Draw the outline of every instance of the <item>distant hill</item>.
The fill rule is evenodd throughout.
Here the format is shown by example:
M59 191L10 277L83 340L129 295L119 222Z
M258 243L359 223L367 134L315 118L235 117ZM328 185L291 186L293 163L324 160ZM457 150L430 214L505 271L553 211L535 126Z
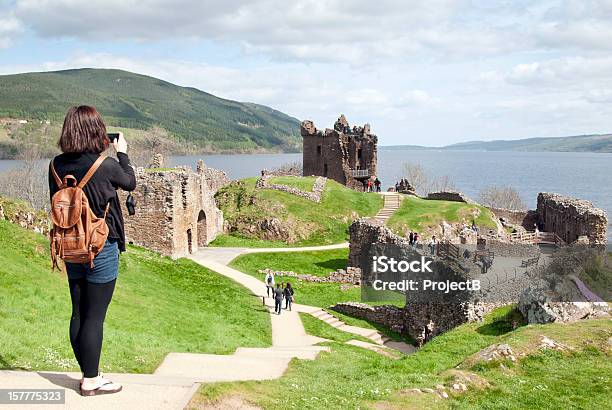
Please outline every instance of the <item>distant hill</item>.
M562 137L544 137L513 140L477 141L464 142L441 147L428 147L407 145L405 146L393 146L381 147L381 149L428 149L451 150L471 150L494 151L522 151L543 152L547 151L564 152L612 152L612 134L599 134L595 135L586 135Z
M250 151L261 150L296 151L302 148L298 120L274 109L253 103L244 103L220 98L194 88L182 87L151 77L120 70L102 69L76 69L54 72L29 73L0 76L0 117L23 118L58 121L62 120L69 106L83 104L96 106L109 125L129 128L146 129L156 125L168 130L177 139L191 143L210 151Z

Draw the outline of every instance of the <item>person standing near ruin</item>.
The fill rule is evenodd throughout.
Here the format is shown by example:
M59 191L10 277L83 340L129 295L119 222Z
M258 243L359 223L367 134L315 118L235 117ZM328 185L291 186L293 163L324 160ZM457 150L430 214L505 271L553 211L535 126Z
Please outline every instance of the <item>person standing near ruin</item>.
M282 307L283 293L283 289L281 288L279 282L278 284L277 282L275 290L274 288L275 307L275 311L279 316L281 313Z
M372 192L372 182L371 178L367 180L367 192Z
M438 243L435 235L433 235L429 242L428 247L429 245L431 256L435 255L436 247L437 243Z
M413 239L413 241L412 245L413 249L417 249L418 242L420 238L418 233L416 232L414 232Z
M274 281L275 283L274 275L272 271L268 271L266 274L265 279L267 295L267 297L270 297L271 292L273 297L274 295Z
M112 143L118 160L101 155L111 144L104 122L93 106L76 106L69 109L65 117L58 144L62 153L54 158L49 165L48 183L51 199L61 189L67 189L66 184L78 181L88 201L91 212L98 218L103 218L108 228L108 237L101 250L91 262L79 263L65 262L72 305L72 311L69 329L70 340L74 354L83 375L80 385L81 395L88 396L116 393L122 390L122 386L103 377L99 372L99 367L103 338L103 325L108 307L112 298L118 274L120 253L126 251L123 216L116 190L133 191L136 187L136 179L127 154L127 142L121 132Z
M285 301L285 309L291 311L291 307L293 299L294 291L290 283L288 282L287 282L283 292L284 293Z
M412 246L413 246L414 240L414 232L410 231L409 236L409 245Z
M378 177L377 176L374 182L375 188L376 188L376 192L379 193L381 192L381 184L382 184Z

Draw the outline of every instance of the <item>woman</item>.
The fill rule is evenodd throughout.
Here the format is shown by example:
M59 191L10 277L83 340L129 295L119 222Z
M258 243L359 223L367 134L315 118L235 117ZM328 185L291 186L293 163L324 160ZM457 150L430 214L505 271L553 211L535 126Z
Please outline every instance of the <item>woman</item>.
M292 299L293 299L294 291L290 283L288 281L283 292L284 293L285 301L285 310L288 310L287 309L291 311Z
M109 228L108 238L103 248L95 258L93 268L89 264L65 263L72 303L72 313L70 323L70 339L73 351L83 374L80 387L82 395L94 395L120 392L122 386L105 379L99 372L99 363L103 337L103 322L114 291L118 271L119 253L125 251L125 240L123 218L116 190L120 188L130 192L136 188L136 179L127 154L127 143L121 132L119 137L112 143L119 161L109 157L104 160L84 188L91 210L99 217L103 217L108 203L109 207L106 217L106 222ZM58 144L63 153L55 157L52 161L53 167L61 180L66 175L73 175L79 182L99 156L109 147L110 143L104 122L94 107L87 106L71 107L66 115ZM52 174L50 163L49 178L50 195L53 196L59 189Z

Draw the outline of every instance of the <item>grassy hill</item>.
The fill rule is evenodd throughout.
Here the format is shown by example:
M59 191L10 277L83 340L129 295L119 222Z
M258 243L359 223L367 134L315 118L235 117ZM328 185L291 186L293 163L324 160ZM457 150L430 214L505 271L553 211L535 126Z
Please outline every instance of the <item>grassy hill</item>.
M589 152L608 153L612 152L612 134L597 134L593 135L586 135L559 137L540 137L511 140L475 141L463 142L441 147L427 147L410 145L392 146L384 146L379 148L383 150L395 150L399 149L414 150L425 150L429 149L446 150L466 150L489 151L519 151L542 152L550 151L553 152Z
M497 151L545 151L568 152L612 152L612 134L603 134L601 135L586 135L562 137L532 138L513 140L477 141L467 142L455 144L444 147L444 149L451 150L474 150Z
M203 386L189 408L224 408L225 403L259 406L266 409L284 409L296 406L301 409L334 409L365 408L386 410L399 409L445 409L449 408L472 409L527 409L609 408L612 401L610 386L612 364L609 338L612 334L612 323L607 319L590 320L569 324L527 325L512 330L512 322L517 313L510 307L503 307L488 315L483 323L465 324L435 338L414 354L396 360L368 350L342 343L347 337L346 333L327 325L307 326L309 333L329 339L330 353L323 353L316 361L293 361L283 377L277 380L262 382L224 383L211 386ZM509 360L485 362L474 362L474 354L495 343L507 343L518 358L515 362ZM538 349L538 344L542 334L570 348L564 351ZM444 399L434 393L414 393L414 388L434 390L443 385L449 397ZM460 392L451 388L456 382L467 385L467 391Z
M126 372L153 372L168 352L198 352L228 354L240 346L264 347L271 345L271 331L269 313L247 290L236 283L187 259L172 260L141 248L131 247L120 258L120 271L115 294L107 315L101 364L101 371ZM70 315L70 299L66 276L60 271L51 272L47 238L0 219L0 369L78 370L68 339L68 327Z
M299 148L299 121L271 108L257 104L232 101L189 87L182 87L151 77L120 70L102 69L76 69L54 72L29 73L0 76L0 117L62 121L68 106L82 104L95 105L110 125L138 129L146 129L156 125L166 129L179 140L190 142L208 151L244 151L260 149L294 151Z
M409 231L415 231L429 237L431 233L438 234L435 230L443 220L451 224L463 222L469 226L471 226L473 220L480 228L491 229L496 228L495 217L492 212L483 206L451 201L433 200L428 200L409 196L405 196L399 209L392 215L387 224L394 232L401 235L405 235Z
M383 204L382 196L372 193L365 193L352 190L332 180L327 180L322 197L319 203L292 194L269 189L255 189L257 178L247 178L230 184L219 191L216 196L217 203L224 214L224 218L230 226L230 234L220 236L213 242L213 246L254 246L263 247L292 245L297 246L322 245L342 242L348 239L348 227L353 220L361 216L371 216L376 214ZM314 181L313 177L282 177L271 181L309 190Z

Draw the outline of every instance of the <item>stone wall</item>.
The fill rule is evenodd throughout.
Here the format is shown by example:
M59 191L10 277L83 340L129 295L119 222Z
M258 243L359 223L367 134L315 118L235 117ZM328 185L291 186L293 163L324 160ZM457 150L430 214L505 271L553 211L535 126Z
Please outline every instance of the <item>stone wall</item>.
M349 227L349 233L350 237L348 262L347 266L361 268L360 261L362 253L367 251L368 247L375 243L396 244L403 246L409 246L408 240L393 233L385 227L383 222L369 218L361 218L354 221Z
M266 172L262 172L263 174L258 180L255 187L257 189L272 189L302 197L317 203L321 200L327 178L323 177L317 177L313 184L312 191L303 191L295 187L281 184L273 184L268 181L275 175Z
M591 244L605 244L607 231L608 220L604 211L598 208L595 208L591 202L564 196L553 193L539 193L537 201L537 211L538 224L541 230L548 232L553 232L567 243L571 243L577 240L581 236L586 236Z
M405 326L405 321L406 311L403 309L393 305L385 305L371 306L363 303L353 302L346 302L342 303L339 303L330 307L331 310L354 317L366 320L370 322L382 325L391 329L399 333L403 333Z
M440 200L458 202L471 203L475 203L466 196L466 195L460 192L450 191L441 191L439 192L434 192L428 193L426 199L431 200Z
M338 283L358 285L360 284L361 276L361 271L357 268L352 268L350 267L345 270L341 269L331 272L326 276L319 276L308 274L297 273L292 271L278 271L267 268L257 271L263 275L271 273L275 276L280 277L289 277L309 282L322 283Z
M510 242L493 239L487 239L487 249L494 252L495 256L512 257L529 258L537 256L540 252L538 246L532 244L516 242Z
M362 127L350 127L345 117L341 115L334 125L334 129L327 129L323 132L316 129L313 122L309 120L303 121L301 125L301 134L303 138L303 176L313 175L327 177L354 189L364 189L363 181L372 176L376 176L377 168L377 136L370 133L370 127L367 123ZM353 170L368 170L368 175L357 178L353 177Z
M447 331L463 323L482 320L485 313L499 306L517 301L520 294L528 286L530 279L526 274L519 277L509 277L492 283L488 281L482 283L483 288L481 292L464 291L455 293L452 298L434 297L434 295L406 292L406 305L403 310L402 331L410 335L419 343L424 343L434 336ZM376 249L381 249L381 245L389 245L388 251L397 248L398 254L407 255L413 260L420 258L424 251L412 249L406 239L396 235L378 221L362 218L354 222L349 228L350 235L349 266L358 268L362 271L362 296L365 290L363 286L371 282L371 271L366 263L369 259L364 255L376 254ZM428 274L427 278L436 281L452 280L461 281L480 277L480 266L475 264L472 258L463 258L463 247L459 245L459 259L449 256L432 258L431 266L433 273ZM353 314L383 324L398 327L398 319L395 313L388 315L394 319L382 319L387 313L378 312L375 308L353 305L349 308L343 305L344 313L353 310ZM525 253L537 250L529 246L517 246ZM498 247L499 253L511 251Z
M500 208L488 207L488 209L492 211L497 218L503 218L507 224L513 225L517 227L522 227L528 230L533 230L537 221L537 213L532 210L528 211L512 210Z
M210 243L223 229L223 214L217 207L214 197L215 191L229 181L225 173L204 166L199 162L197 172L185 167L159 170L154 169L148 170L140 168L136 170L137 188L132 194L136 202L136 214L130 217L125 206L126 192L120 192L120 201L122 205L125 222L126 238L128 242L154 250L162 254L173 257L185 256Z

